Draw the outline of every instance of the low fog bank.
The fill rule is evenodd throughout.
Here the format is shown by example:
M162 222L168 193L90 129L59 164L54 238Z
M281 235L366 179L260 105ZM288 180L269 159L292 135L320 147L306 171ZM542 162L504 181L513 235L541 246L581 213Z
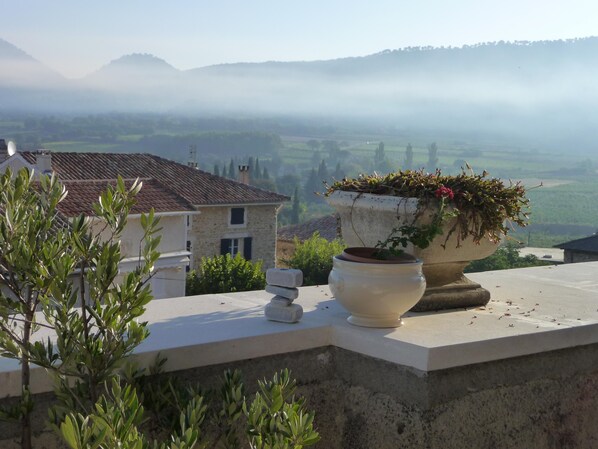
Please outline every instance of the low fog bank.
M33 67L21 61L10 72L18 74L17 78L0 77L0 103L7 109L48 113L148 112L162 113L302 117L355 120L384 123L401 128L426 129L458 133L485 133L494 134L552 149L589 153L598 153L598 145L592 138L598 116L598 91L595 87L598 71L598 62L589 56L598 50L597 38L567 42L481 45L459 49L410 49L362 57L328 61L293 63L231 64L186 71L180 71L152 55L131 55L112 62L88 77L67 83L47 75L48 83L26 74Z

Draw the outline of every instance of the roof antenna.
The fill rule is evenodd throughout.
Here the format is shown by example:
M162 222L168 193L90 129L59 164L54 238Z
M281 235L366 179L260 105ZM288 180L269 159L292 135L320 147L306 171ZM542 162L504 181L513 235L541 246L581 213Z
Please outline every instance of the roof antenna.
M197 146L194 144L190 145L189 146L189 159L187 165L192 168L197 169L198 169L197 156Z

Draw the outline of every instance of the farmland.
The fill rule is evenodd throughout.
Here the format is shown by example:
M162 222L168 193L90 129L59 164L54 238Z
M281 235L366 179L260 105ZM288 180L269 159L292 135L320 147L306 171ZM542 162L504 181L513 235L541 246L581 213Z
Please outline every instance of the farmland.
M330 212L321 198L315 197L312 192L322 190L321 180L376 171L381 173L406 167L406 147L411 144L413 153L411 169L427 167L432 141L437 145L437 165L446 173L455 173L468 166L477 172L486 171L505 180L521 180L528 189L531 202L530 226L515 233L517 238L535 246L549 246L593 233L598 226L598 176L595 169L596 161L574 150L564 152L547 151L529 143L512 142L506 137L438 135L431 133L349 125L324 126L320 124L262 120L198 119L153 115L105 115L67 118L43 117L0 117L0 138L15 139L21 149L47 148L53 151L102 152L149 152L186 163L190 156L189 146L196 146L196 160L202 169L223 174L232 166L257 160L270 179L258 181L258 185L292 195L297 187L303 204L301 220ZM285 222L284 210L280 221Z

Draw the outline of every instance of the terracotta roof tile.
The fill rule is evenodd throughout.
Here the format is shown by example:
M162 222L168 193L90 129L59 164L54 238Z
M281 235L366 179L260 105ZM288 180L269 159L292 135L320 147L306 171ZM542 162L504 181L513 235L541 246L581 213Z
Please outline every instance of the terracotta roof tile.
M147 212L153 207L156 212L162 212L193 211L195 207L183 198L153 179L142 179L143 186L136 198L136 203L130 212L134 214ZM68 193L64 201L60 203L59 208L64 215L72 217L82 213L88 215L93 214L92 204L97 202L101 193L106 190L107 185L116 185L116 180L68 180L63 182ZM125 186L129 189L135 180L125 180Z
M293 241L296 236L301 242L309 239L315 232L319 232L320 236L329 241L331 241L340 236L339 221L338 215L334 214L310 220L301 224L288 226L279 228L277 235L279 240L286 241Z
M250 203L277 204L290 200L287 196L268 191L252 186L247 185L199 170L150 154L87 153L62 152L52 152L52 168L63 181L93 179L116 179L118 175L126 179L143 178L152 178L194 205L252 204ZM30 164L35 164L36 156L35 152L22 152L20 153Z

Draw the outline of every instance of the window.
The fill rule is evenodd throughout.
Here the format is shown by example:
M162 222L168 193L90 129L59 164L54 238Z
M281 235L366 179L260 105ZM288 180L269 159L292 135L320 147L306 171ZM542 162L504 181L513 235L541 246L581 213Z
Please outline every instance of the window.
M221 249L220 254L222 255L229 254L234 257L240 252L242 244L242 254L245 259L251 260L252 256L252 237L246 237L244 238L229 238L221 239Z
M234 257L239 251L239 241L242 240L237 238L234 238L230 239L222 239L221 242L221 255L229 254Z
M239 207L235 208L231 208L230 211L230 218L229 222L231 226L240 226L245 225L245 208Z

